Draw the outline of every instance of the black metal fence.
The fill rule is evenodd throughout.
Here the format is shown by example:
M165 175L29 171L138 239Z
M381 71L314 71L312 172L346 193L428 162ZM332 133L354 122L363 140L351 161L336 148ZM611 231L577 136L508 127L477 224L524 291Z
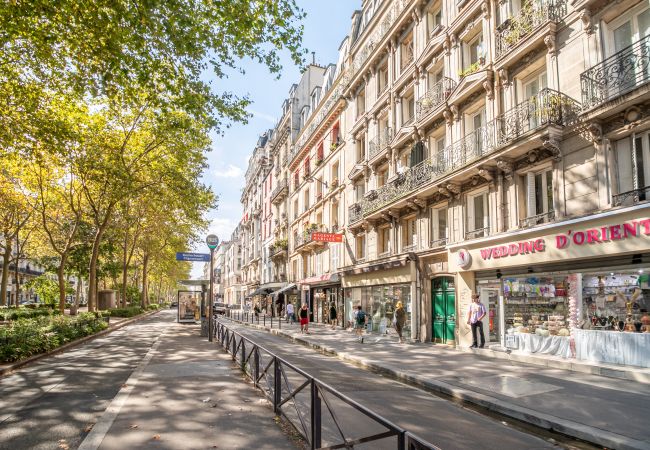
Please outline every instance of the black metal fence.
M356 401L283 359L216 320L215 330L217 341L228 351L246 374L273 404L274 413L285 417L309 443L312 449L395 448L399 450L425 450L438 448L373 412Z
M282 322L286 320L285 318L277 316L268 315L261 312L256 314L254 311L232 310L227 310L227 312L224 316L236 321L267 326L280 329L282 328Z

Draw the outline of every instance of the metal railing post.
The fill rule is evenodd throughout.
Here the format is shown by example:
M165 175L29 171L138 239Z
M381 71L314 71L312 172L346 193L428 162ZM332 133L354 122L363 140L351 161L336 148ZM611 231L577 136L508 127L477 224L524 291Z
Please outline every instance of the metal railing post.
M246 372L246 354L245 345L245 341L242 337L241 344L241 367L244 372L245 374Z
M258 386L259 374L259 364L260 360L259 355L259 348L255 347L253 351L254 351L253 371L254 377L254 384L257 388Z
M274 386L273 401L274 411L276 414L280 414L281 392L282 386L280 364L278 358L274 355Z
M236 339L234 334L233 332L232 339L232 352L233 360L236 360Z
M263 318L263 326L265 326L266 313ZM258 323L259 325L259 320Z
M403 431L397 435L397 450L405 450L406 448L406 433L407 432Z
M321 447L321 409L321 399L320 399L318 387L314 379L312 377L311 382L311 438L311 448L316 449Z

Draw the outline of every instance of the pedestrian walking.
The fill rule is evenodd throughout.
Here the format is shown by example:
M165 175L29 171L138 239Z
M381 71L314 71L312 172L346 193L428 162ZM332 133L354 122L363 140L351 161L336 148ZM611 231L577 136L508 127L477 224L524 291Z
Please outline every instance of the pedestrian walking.
M362 334L367 322L367 315L362 309L361 305L357 305L357 310L354 315L354 323L355 332L357 336L357 340L362 343L364 342L363 334Z
M336 328L337 318L337 311L334 304L332 303L330 308L329 315L330 323L333 330Z
M479 294L472 294L472 303L469 309L467 323L471 326L473 342L472 346L469 348L484 348L485 343L485 339L482 320L486 314L486 307L481 303ZM480 334L480 346L478 345L477 330Z
M402 332L403 334L403 329L406 322L407 316L406 310L405 310L401 301L398 301L394 314L393 323L395 329L399 337L399 342L400 344L404 342Z
M259 317L261 310L258 304L257 303L254 307L254 311L255 317Z
M301 333L304 333L309 334L308 330L309 324L309 311L307 307L306 303L303 303L301 308L299 311L300 325L301 329Z
M286 320L287 324L290 320L292 324L293 322L294 324L294 308L292 303L288 303L286 307Z

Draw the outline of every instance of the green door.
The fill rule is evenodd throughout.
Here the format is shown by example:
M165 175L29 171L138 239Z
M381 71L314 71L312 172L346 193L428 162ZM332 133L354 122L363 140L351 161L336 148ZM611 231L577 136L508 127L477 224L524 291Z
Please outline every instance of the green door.
M434 342L445 343L454 342L455 336L456 319L455 310L455 292L454 279L451 277L441 277L433 280L432 286L433 338Z

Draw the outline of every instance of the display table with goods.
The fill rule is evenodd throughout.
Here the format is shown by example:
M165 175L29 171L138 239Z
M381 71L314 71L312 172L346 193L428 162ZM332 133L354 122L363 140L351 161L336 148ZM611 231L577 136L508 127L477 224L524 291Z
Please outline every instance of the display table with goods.
M583 275L582 308L578 328L574 331L577 359L595 362L650 367L650 316L647 311L650 307L650 277L638 269L638 273L617 273L590 275Z
M571 356L570 344L569 340L567 286L566 277L528 277L524 278L509 278L504 280L504 299L506 334L506 345L512 350L521 353L539 353L560 356L567 358Z

